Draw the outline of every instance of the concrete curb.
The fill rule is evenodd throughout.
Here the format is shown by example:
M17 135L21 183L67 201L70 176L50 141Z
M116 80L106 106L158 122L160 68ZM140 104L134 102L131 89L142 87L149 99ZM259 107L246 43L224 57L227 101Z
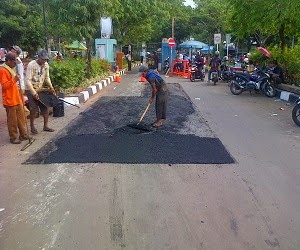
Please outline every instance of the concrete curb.
M92 96L96 94L113 82L115 78L115 74L112 75L88 87L83 91L77 94L69 95L70 96L65 96L64 100L70 103L75 104L80 104L86 102ZM128 70L127 68L119 71L120 75L122 75ZM140 65L140 63L136 63L138 64L135 64L131 67L135 67Z
M293 103L300 97L300 95L298 95L294 93L279 89L276 89L277 92L276 95L278 97L282 100L287 101Z

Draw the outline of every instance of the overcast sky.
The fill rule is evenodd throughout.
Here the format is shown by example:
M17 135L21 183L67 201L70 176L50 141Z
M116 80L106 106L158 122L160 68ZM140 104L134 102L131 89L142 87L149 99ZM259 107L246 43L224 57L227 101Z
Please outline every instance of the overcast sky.
M185 0L185 5L189 5L193 7L195 7L195 3L194 5L193 0Z

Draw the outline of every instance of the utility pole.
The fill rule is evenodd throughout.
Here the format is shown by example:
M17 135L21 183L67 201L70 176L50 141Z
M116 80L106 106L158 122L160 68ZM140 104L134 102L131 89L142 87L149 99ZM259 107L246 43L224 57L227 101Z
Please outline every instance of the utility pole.
M174 17L172 17L172 37L174 40Z
M44 29L45 41L45 48L48 52L48 43L47 32L46 19L45 6L45 2L46 1L42 0L43 16Z

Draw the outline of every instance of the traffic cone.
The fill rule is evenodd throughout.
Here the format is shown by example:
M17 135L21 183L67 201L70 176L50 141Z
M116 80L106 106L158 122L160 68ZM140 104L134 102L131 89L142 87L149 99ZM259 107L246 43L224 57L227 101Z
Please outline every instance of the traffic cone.
M118 83L120 83L121 79L120 77L120 73L118 71L115 73L115 77L114 81Z
M139 82L147 82L146 78L142 75Z

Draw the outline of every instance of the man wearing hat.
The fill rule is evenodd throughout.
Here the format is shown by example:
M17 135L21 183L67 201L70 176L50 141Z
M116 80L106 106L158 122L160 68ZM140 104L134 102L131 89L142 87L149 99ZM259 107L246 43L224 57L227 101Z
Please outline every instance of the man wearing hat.
M43 131L52 132L55 131L48 126L48 120L49 116L48 107L43 104L39 100L38 93L45 90L50 91L55 95L55 92L50 79L49 72L49 65L46 60L49 60L48 53L45 49L39 51L37 60L33 60L28 64L27 69L26 79L25 92L28 98L30 114L30 118L31 134L37 134L38 132L34 124L35 115L39 108L44 119Z
M5 63L0 66L0 82L2 86L2 90L3 104L6 110L7 116L7 122L8 130L10 138L10 142L14 144L20 144L22 139L23 140L29 139L26 132L25 119L22 102L17 84L17 81L20 80L20 76L16 73L15 68L17 63L17 59L15 54L11 52L7 52L5 59Z
M13 52L17 57L17 63L16 68L17 74L21 75L20 76L20 80L19 81L21 88L22 92L23 91L25 90L24 79L24 66L22 61L19 56L22 52L21 48L19 46L15 45L11 47L11 52Z
M156 98L155 108L156 110L156 115L157 121L151 126L155 127L159 127L163 125L163 119L166 119L167 102L168 96L167 90L167 86L164 80L152 69L148 69L145 65L141 65L139 69L139 70L146 79L150 84L152 88L152 95L149 101L151 104L153 101L155 96Z

